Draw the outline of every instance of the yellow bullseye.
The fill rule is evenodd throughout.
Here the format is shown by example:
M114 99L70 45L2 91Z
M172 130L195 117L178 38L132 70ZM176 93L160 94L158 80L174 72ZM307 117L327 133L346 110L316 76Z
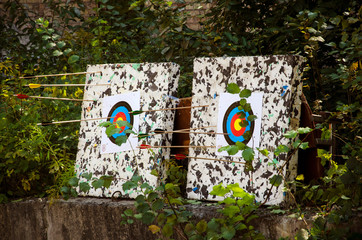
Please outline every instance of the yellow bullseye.
M242 127L241 128L240 123L243 121L239 118L235 120L234 124L234 128L236 131L240 131Z
M124 121L122 117L120 117L116 119L116 122L119 121ZM116 124L116 128L120 128L121 127L117 124Z

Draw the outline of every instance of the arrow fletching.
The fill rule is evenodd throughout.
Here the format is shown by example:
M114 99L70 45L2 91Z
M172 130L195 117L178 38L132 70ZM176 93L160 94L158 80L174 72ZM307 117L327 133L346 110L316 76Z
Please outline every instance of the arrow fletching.
M19 99L26 99L30 97L28 95L20 94L16 94L15 96Z
M176 160L181 160L186 158L186 155L182 154L175 154L174 156Z
M36 88L42 87L41 86L41 84L29 84L28 86L33 89Z
M152 147L150 145L142 144L140 145L140 149L148 149Z
M129 112L134 115L138 115L144 112L140 110L136 110L136 111Z

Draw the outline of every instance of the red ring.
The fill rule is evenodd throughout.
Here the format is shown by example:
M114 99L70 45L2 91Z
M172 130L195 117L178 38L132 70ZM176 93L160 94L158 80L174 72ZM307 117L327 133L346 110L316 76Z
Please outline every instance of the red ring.
M235 121L240 118L241 113L238 113L236 114L232 117L231 121L230 121L232 134L237 137L242 136L244 133L246 128L242 126L240 130L236 130L234 126L235 126ZM241 119L242 122L246 120L244 117L243 119Z

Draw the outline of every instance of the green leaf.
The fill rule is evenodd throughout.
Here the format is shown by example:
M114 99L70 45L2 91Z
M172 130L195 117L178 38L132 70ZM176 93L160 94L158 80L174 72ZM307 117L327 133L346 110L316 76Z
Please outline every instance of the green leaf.
M132 219L127 219L127 223L129 224L133 224L134 222L134 220Z
M297 130L299 134L305 134L310 132L314 130L308 127L304 128L300 127L302 128L298 128L298 130Z
M70 183L68 184L74 187L78 186L79 179L76 177L71 177L73 178L69 179L68 183Z
M258 149L261 154L265 156L268 156L269 155L269 151L267 149L263 149L263 150Z
M208 231L218 231L219 227L220 227L219 223L216 222L215 218L214 218L210 221L209 221L207 225L208 225Z
M98 125L102 127L107 127L111 125L112 125L114 124L108 121L107 122L103 122Z
M229 146L224 146L220 148L219 147L218 152L226 151L227 150Z
M97 179L99 180L95 180L92 182L92 186L96 189L101 188L103 186L104 182L104 180L102 179Z
M164 207L164 203L162 199L157 199L156 201L152 203L152 210L156 211L160 210Z
M126 216L130 217L133 216L133 210L131 209L127 209L123 212Z
M305 143L300 144L299 148L300 148L304 150L308 148L309 148L309 143L307 142L303 142Z
M255 154L253 149L249 147L248 147L242 152L242 156L246 161L250 161L254 160L254 158Z
M227 151L229 155L235 155L239 150L239 148L235 145L229 145L226 151Z
M221 235L224 239L229 240L233 239L234 235L235 237L236 230L232 227L222 227L221 231Z
M151 175L158 177L158 175L159 175L157 170L156 169L152 169L151 171Z
M124 127L125 126L130 128L131 129L134 127L127 121L118 120L120 121L116 121L116 125L118 125L120 127Z
M62 48L67 44L63 41L61 41L57 43L57 47L60 48Z
M274 152L275 155L278 156L282 153L286 153L289 152L290 149L286 146L284 145L279 145L275 151Z
M187 223L184 229L184 230L187 235L191 235L193 230L194 230L194 225L191 223Z
M90 185L86 182L81 182L79 185L79 187L80 191L85 193L89 191L90 189Z
M64 52L64 55L68 55L71 51L72 53L72 49L68 48L69 49L64 50L63 54Z
M125 182L122 186L123 190L125 191L136 188L138 185L132 181L129 181Z
M134 214L134 216L133 217L139 220L143 218L143 214L141 213L137 213L139 214Z
M297 136L298 132L294 130L293 130L286 132L283 136L286 138L295 138Z
M110 186L113 180L113 177L111 176L101 176L101 179L104 181L103 186L104 187L108 189Z
M240 92L239 96L242 98L246 98L250 97L252 92L250 92L252 91L248 89L244 89Z
M196 226L196 230L200 233L204 233L207 229L207 222L204 220L202 220L198 222Z
M59 56L63 54L61 51L57 50L56 49L53 53L53 56Z
M246 99L241 99L240 102L240 106L244 106L247 102Z
M237 201L233 198L228 197L226 198L221 202L226 204L229 205L237 203L235 202Z
M126 135L124 135L116 137L115 141L116 145L120 146L124 143L126 143L128 138L127 137Z
M143 214L142 221L144 223L148 225L152 223L155 219L155 216L153 212L149 211L147 211L147 212Z
M160 231L160 227L159 227L156 225L151 225L148 227L150 231L154 234Z
M145 196L143 195L138 195L135 199L135 200L137 203L138 204L144 203L145 201Z
M71 196L75 197L79 196L78 195L75 189L73 188L71 188L70 191Z
M218 185L214 186L212 192L211 190L210 195L223 196L221 197L226 196L224 195L230 192L230 190L225 188L225 187L222 186L222 183L221 183Z
M324 140L329 140L331 137L331 131L329 129L323 128L322 130L321 139Z
M234 144L238 147L238 149L242 151L246 149L246 145L243 143L238 141Z
M52 37L48 36L50 35L44 35L43 34L42 39L46 41L47 40Z
M144 202L145 203L142 203L138 204L137 209L137 211L144 214L145 213L150 210L150 208L149 204Z
M148 196L147 198L149 202L155 201L154 200L159 198L159 194L156 192L151 192Z
M112 137L111 136L120 132L120 129L119 128L115 128L117 127L113 124L107 127L105 132L108 137Z
M344 200L349 200L352 199L348 197L344 195L343 195L340 197Z
M81 176L87 180L89 181L92 177L92 173L86 173L88 172L84 173L81 175Z
M152 187L146 182L144 183L142 183L140 187L140 188L145 189L152 189Z
M240 112L236 113L238 114L240 119L242 119L247 116L246 115L242 110L242 107L240 110L239 108ZM249 124L245 121L242 122L246 122L246 126ZM241 123L240 124L241 126Z
M293 144L292 144L294 148L297 148L301 142L302 141L298 139L298 141L297 139L294 143L293 141Z
M163 228L162 229L162 233L166 238L170 238L171 237L173 233L173 229L171 224L165 224Z
M127 129L123 131L125 132L123 133L128 134L136 134L133 130L129 129Z
M68 63L71 64L75 63L79 60L79 56L77 55L73 55L68 58Z
M257 117L256 115L249 115L247 118L248 121L253 121L258 118Z
M281 175L275 175L271 178L270 179L270 184L271 184L277 187L281 184L283 179Z
M61 186L60 192L64 194L65 194L69 193L69 189L70 191L69 187L65 186L63 186L62 188Z
M249 112L251 111L251 107L250 103L246 103L243 107L244 111Z
M224 207L224 209L222 211L223 214L227 217L231 218L235 216L235 214L239 213L240 212L240 208L239 207L234 205L232 205Z
M232 94L236 94L240 92L240 88L239 87L236 83L229 83L226 90L228 90L226 91Z

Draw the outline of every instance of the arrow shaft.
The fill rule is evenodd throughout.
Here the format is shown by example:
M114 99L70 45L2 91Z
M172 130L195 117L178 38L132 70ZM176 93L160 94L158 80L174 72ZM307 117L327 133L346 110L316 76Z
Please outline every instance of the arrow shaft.
M82 72L72 73L56 74L40 75L31 76L23 77L19 77L20 79L35 78L45 77L60 76L78 75L86 74L101 73L101 71L96 71L98 72Z
M76 86L109 86L112 84L39 84L40 86L38 87L59 87ZM26 85L24 86L30 87L30 85Z
M79 99L63 98L59 98L49 97L33 96L29 96L29 98L40 99L45 99L58 100L73 101L79 101L81 102L86 101L90 101L92 102L96 100L87 100Z
M142 113L149 112L163 111L170 110L183 109L198 108L207 107L210 105L201 105L199 106L187 106L183 107L169 108L160 109L150 110L140 110ZM132 113L132 111L128 112L131 113Z
M199 157L185 156L185 158L201 159L202 160L218 161L228 162L241 164L245 164L245 162L241 162L229 160L219 159L209 158ZM171 155L171 157L175 157L177 155Z
M147 148L214 148L217 146L147 146ZM137 146L137 148L140 148L140 146Z

